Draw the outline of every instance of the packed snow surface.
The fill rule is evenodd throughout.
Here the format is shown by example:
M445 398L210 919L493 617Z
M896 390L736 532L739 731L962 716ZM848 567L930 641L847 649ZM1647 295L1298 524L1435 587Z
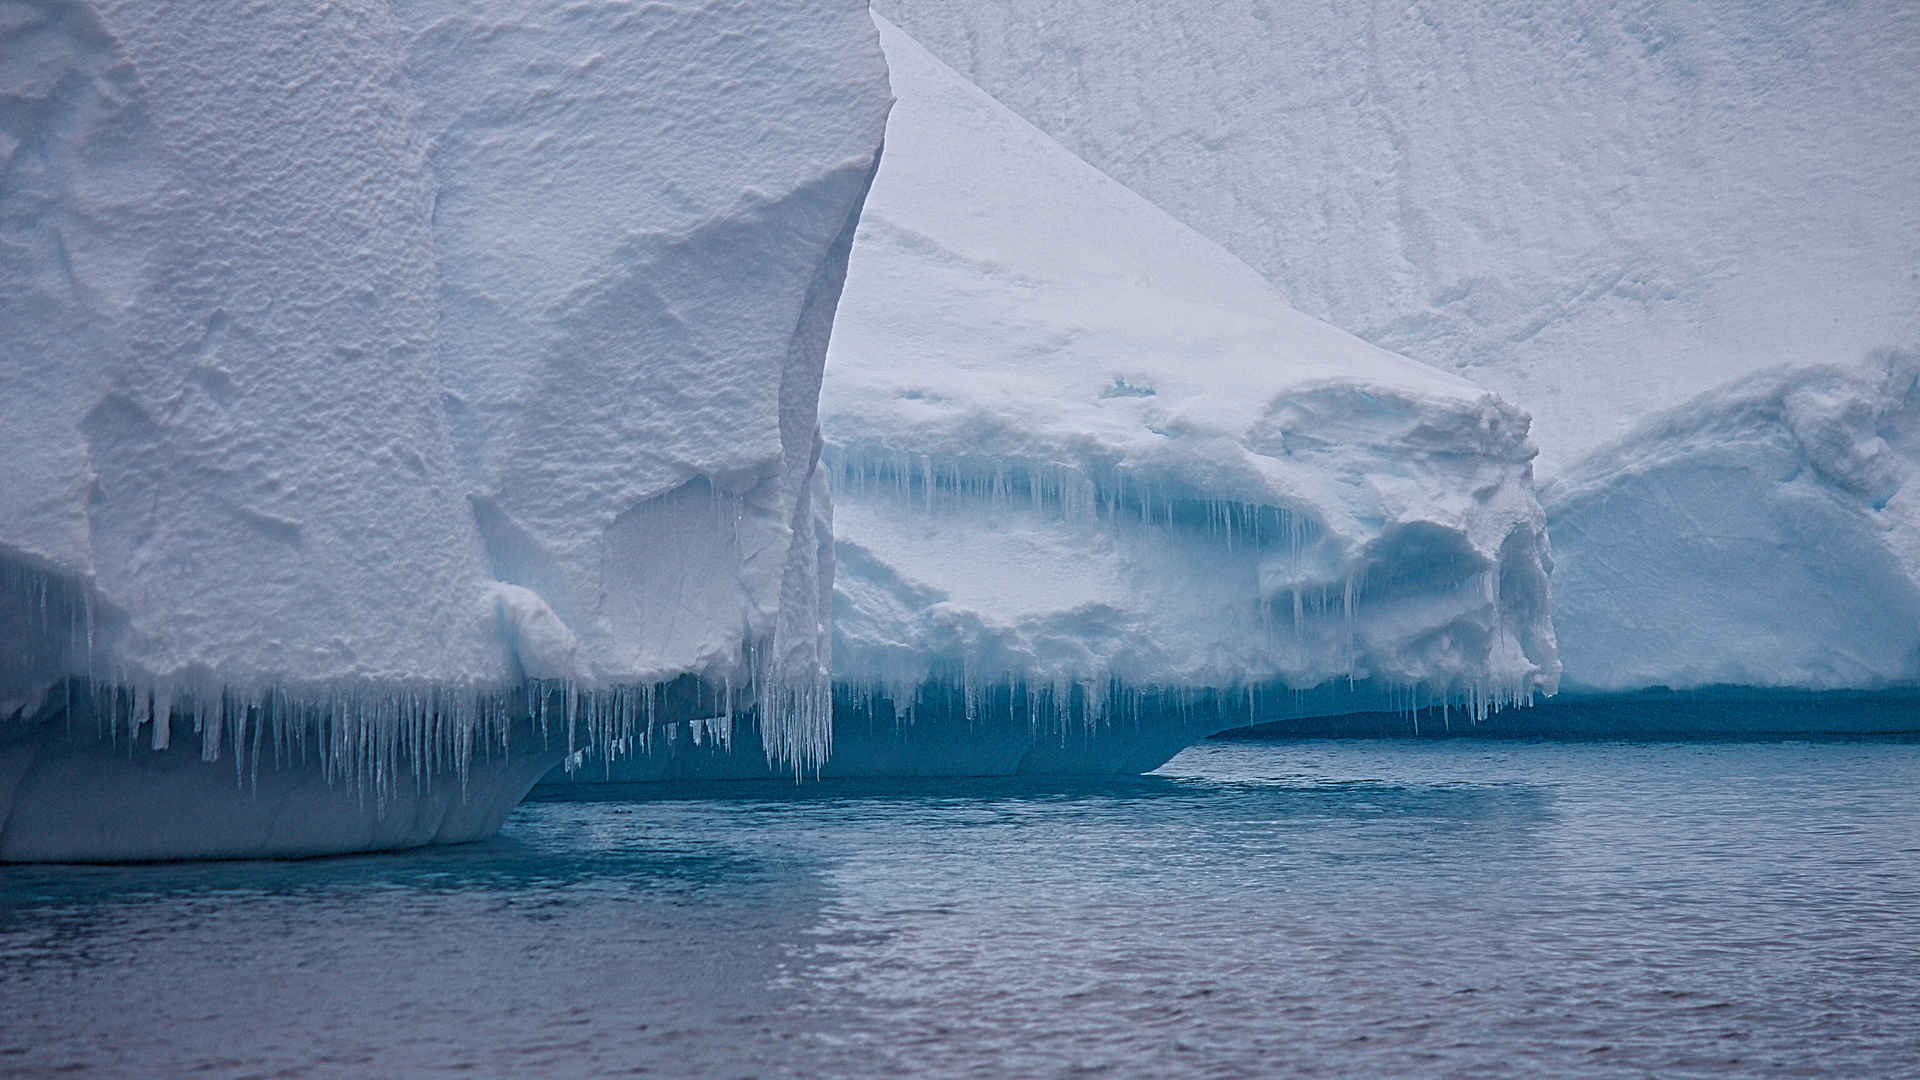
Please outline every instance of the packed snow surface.
M1624 691L1660 686L1678 690L1717 686L1866 690L1920 682L1920 373L1920 358L1888 351L1863 364L1789 367L1750 376L1646 420L1620 440L1575 463L1542 490L1554 546L1553 608L1569 690Z
M1338 688L1346 705L1452 701L1479 711L1553 687L1558 668L1546 604L1547 555L1541 511L1533 495L1526 415L1462 379L1389 353L1291 308L1247 265L1077 158L881 21L897 101L883 160L861 222L831 348L821 410L836 504L835 681L903 713L944 686L964 713L1010 709L1027 719L1138 720L1142 712L1234 708L1234 716L1343 705L1292 696Z
M67 676L127 691L98 723L128 725L156 749L184 722L209 758L270 716L293 729L363 728L415 770L452 765L480 728L504 733L516 699L539 721L615 736L647 720L663 697L769 703L775 756L805 764L825 753L827 524L817 460L816 391L854 222L872 174L890 96L864 3L569 4L554 0L299 2L234 13L219 4L98 1L0 9L0 361L9 397L0 422L9 467L0 488L0 717L46 716ZM371 749L347 743L357 779L374 767ZM714 693L673 696L683 676Z
M1378 4L1182 4L1145 0L877 0L876 7L948 63L1076 153L1247 260L1300 309L1416 359L1462 372L1531 412L1543 478L1652 414L1746 373L1785 363L1851 362L1874 348L1920 341L1920 4L1729 2L1515 4L1504 0Z

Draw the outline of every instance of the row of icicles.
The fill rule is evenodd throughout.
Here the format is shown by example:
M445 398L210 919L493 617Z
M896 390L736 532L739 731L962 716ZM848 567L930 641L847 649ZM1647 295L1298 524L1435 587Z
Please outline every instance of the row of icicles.
M932 512L944 498L986 508L991 514L1026 509L1074 522L1131 520L1168 529L1190 526L1224 542L1229 549L1285 545L1296 553L1319 540L1325 529L1306 511L1243 500L1181 495L1176 487L1156 485L1151 477L1118 466L1094 473L1075 467L1049 463L976 462L940 459L917 453L856 451L829 445L822 456L834 493L856 496L890 495L904 506Z
M279 768L317 764L327 778L383 805L406 782L426 792L438 773L452 774L464 785L472 762L515 752L520 739L537 740L542 752L560 741L572 766L591 754L606 762L651 751L654 734L662 729L658 684L588 688L561 681L531 681L512 688L350 686L301 690L213 687L177 692L124 680L94 678L68 681L69 705L76 692L108 707L94 710L110 738L139 738L146 728L155 751L171 746L176 724L189 724L206 762L230 753L240 782L255 784L263 760ZM1152 526L1195 526L1231 546L1282 543L1296 553L1323 534L1320 525L1305 514L1247 502L1158 496L1150 483L1117 469L1099 482L1078 470L1057 466L971 468L918 455L855 455L830 449L826 460L835 488L850 493L887 493L931 510L941 491L993 507L1047 510L1072 520L1136 520ZM976 723L1004 699L1004 718L1061 734L1124 722L1139 724L1156 709L1169 709L1188 721L1205 712L1250 723L1261 715L1263 695L1299 693L1274 685L1222 689L1131 687L1109 678L1053 679L1031 685L1011 677L990 685L963 676L958 685L965 719ZM834 687L819 678L793 685L749 677L745 698L756 701L762 744L769 761L801 775L817 770L831 752ZM61 652L55 621L66 623L67 649L91 658L95 648L90 589L48 573L0 559L0 592L38 612L42 644ZM1427 707L1457 701L1476 723L1500 707L1531 702L1532 684L1520 686L1467 685L1428 693ZM898 719L910 723L923 687L841 684L839 692L855 710L876 716L883 700ZM1291 620L1298 635L1308 609L1340 608L1351 663L1356 581L1349 576L1338 600L1293 590ZM736 717L733 681L722 678L716 715L687 720L695 738L729 742ZM1417 716L1422 688L1416 685L1392 691ZM24 667L50 658L27 655L34 643L21 639L15 660ZM1272 601L1261 602L1261 618L1271 626Z

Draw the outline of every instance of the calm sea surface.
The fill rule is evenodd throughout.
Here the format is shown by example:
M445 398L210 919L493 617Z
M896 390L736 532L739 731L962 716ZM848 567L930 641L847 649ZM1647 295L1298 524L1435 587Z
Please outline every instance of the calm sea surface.
M975 780L877 784L727 785L670 794L632 788L522 806L495 842L426 853L292 862L106 868L0 867L0 1073L128 1075L835 1075L1124 1076L1393 1075L1920 1076L1920 743L1596 744L1356 741L1205 744L1151 777L1095 782Z

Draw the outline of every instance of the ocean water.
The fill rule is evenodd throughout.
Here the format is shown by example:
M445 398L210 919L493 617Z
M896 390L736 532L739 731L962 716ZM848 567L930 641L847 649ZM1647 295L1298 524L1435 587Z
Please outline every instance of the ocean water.
M1379 741L1214 742L1190 749L1153 776L1122 780L727 785L672 791L579 789L520 808L494 842L411 854L289 862L116 867L0 867L0 1074L283 1076L469 1075L854 1076L1920 1076L1920 744L1912 741L1657 744Z

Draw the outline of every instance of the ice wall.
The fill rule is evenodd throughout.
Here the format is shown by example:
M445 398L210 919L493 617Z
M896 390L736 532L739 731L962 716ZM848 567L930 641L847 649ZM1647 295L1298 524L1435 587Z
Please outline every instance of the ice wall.
M1863 364L1788 367L1745 378L1648 419L1620 440L1575 463L1542 490L1554 544L1554 611L1569 690L1585 693L1726 686L1822 690L1886 688L1920 682L1920 363L1912 353L1882 352Z
M1296 306L1381 346L1466 375L1532 412L1542 478L1654 413L1745 373L1784 363L1850 362L1873 348L1920 341L1920 6L1906 3L1526 3L1174 4L1138 0L878 0L877 8L994 96L1087 160L1247 260Z
M836 506L835 677L854 711L1012 713L1023 730L1158 724L1189 732L1258 715L1451 701L1474 715L1552 687L1559 669L1546 608L1547 548L1532 485L1526 415L1463 380L1386 352L1290 308L1249 267L1072 155L883 22L882 37L899 100L889 126L888 151L866 207L830 352L821 412Z
M802 765L825 753L825 589L827 585L814 398L855 219L873 169L889 98L873 30L858 2L575 6L554 1L283 3L241 14L216 4L95 2L14 4L0 13L0 423L10 462L0 489L0 724L16 749L57 716L162 751L189 729L195 758L237 753L262 733L326 750L344 790L384 790L467 769L472 752L523 728L612 741L665 709L770 703L773 755ZM11 755L0 810L20 829L36 767L58 748ZM70 676L86 686L90 712L74 721ZM102 770L102 783L138 785L139 770Z
M827 509L816 494L817 404L823 358L857 217L875 165L890 96L871 27L861 4L563 5L537 0L485 4L399 0L433 173L441 180L433 213L448 413L490 576L525 589L500 609L523 643L536 636L550 644L521 652L526 675L608 685L653 684L689 671L782 717L774 757L811 765L826 756ZM625 734L645 718L616 701Z
M0 195L0 302L8 407L0 412L0 440L13 449L0 496L0 548L15 579L5 602L33 606L22 571L77 584L96 648L61 670L9 671L7 713L29 704L55 677L78 673L147 686L177 682L203 688L498 682L507 672L479 592L484 570L442 408L430 218L433 195L396 26L384 5L280 5L243 19L206 4L16 4L0 25L7 95L4 186Z

